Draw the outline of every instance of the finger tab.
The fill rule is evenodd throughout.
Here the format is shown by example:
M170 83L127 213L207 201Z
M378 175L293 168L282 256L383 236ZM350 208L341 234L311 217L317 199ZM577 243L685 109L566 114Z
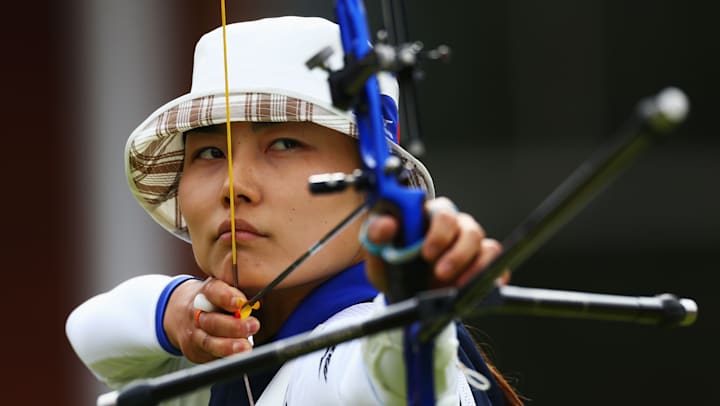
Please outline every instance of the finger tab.
M204 311L209 312L216 310L216 308L207 298L204 294L198 293L195 297L193 303L193 308Z

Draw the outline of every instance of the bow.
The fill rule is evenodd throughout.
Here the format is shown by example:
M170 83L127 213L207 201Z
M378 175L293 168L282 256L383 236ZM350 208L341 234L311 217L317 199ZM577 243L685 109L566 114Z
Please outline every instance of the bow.
M656 140L668 132L684 118L681 97L676 90L643 101L624 138L597 154L547 198L504 242L505 252L482 273L460 289L426 291L426 282L416 276L428 270L411 252L423 238L424 218L422 207L425 197L422 191L404 186L404 168L389 151L382 119L383 105L375 73L382 70L397 71L400 78L411 76L412 67L403 56L418 57L420 49L399 39L397 28L403 23L387 24L395 43L383 49L384 43L372 48L362 4L359 0L338 0L336 10L346 56L346 68L330 75L332 91L339 106L355 106L363 167L360 172L347 176L328 175L314 178L311 187L316 191L335 191L350 185L364 189L368 196L367 205L378 211L394 213L402 223L400 239L382 255L389 264L390 304L383 315L343 329L318 336L301 335L270 345L259 347L249 353L212 362L200 367L149 380L115 393L111 404L151 404L218 381L239 377L242 373L280 363L307 353L345 341L391 328L405 326L405 343L407 347L408 401L413 404L430 404L434 403L432 379L432 337L453 318L473 315L477 310L507 309L523 311L545 307L546 313L557 315L554 309L569 313L573 305L596 311L597 318L634 319L654 323L690 324L694 316L693 304L672 297L644 298L592 297L587 295L574 297L557 292L556 296L540 290L530 292L519 289L497 288L493 281L506 268L515 269L585 204ZM383 4L397 16L403 3L389 0ZM312 66L321 66L325 56L323 52L308 62ZM402 258L414 258L409 262L394 260L396 253Z
M425 225L423 208L425 193L419 189L406 187L399 182L404 173L398 157L391 155L387 143L383 120L383 103L376 73L382 70L391 70L399 76L401 91L401 104L414 105L412 73L421 47L404 43L404 26L402 2L391 0L383 1L386 27L391 44L380 44L373 48L363 5L360 0L337 0L335 12L340 29L342 43L345 54L345 65L342 70L329 74L333 103L340 108L352 105L359 132L359 144L363 167L359 177L366 180L359 185L366 192L367 204L377 211L393 213L399 221L399 236L392 251L384 250L381 254L386 264L387 295L390 302L397 302L411 297L429 286L429 267L419 258L419 248L423 240ZM433 405L435 401L433 374L433 344L430 339L420 340L421 325L418 321L406 326L403 333L404 354L406 365L406 382L408 405ZM321 179L315 179L311 184L318 185L328 184ZM310 61L311 66L318 63L317 57ZM410 128L418 128L417 123L413 121ZM317 55L321 60L327 54L321 53Z

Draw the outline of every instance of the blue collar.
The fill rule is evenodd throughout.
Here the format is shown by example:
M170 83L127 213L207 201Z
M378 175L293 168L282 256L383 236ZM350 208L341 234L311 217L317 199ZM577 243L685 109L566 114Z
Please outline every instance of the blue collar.
M365 275L365 268L364 263L359 263L337 274L316 288L302 301L285 322L273 341L281 339L311 330L328 319L337 312L355 304L372 300L379 293L368 281ZM244 384L240 380L214 384L212 387L210 405L248 405L248 400ZM268 384L276 373L279 368L273 368L268 371L258 372L249 374L252 393L261 394Z
M313 290L296 308L282 326L273 341L285 338L311 330L328 319L333 315L350 306L360 303L370 301L379 293L370 283L365 274L365 263L361 262L342 271Z

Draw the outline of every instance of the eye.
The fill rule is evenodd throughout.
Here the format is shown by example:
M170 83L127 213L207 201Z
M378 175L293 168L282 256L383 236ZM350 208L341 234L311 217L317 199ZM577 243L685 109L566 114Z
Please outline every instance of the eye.
M220 149L216 147L204 147L199 149L194 153L193 158L196 159L210 160L215 159L223 159L225 156L224 152Z
M288 150L298 148L302 145L299 141L292 139L287 138L278 139L273 141L268 149L277 151L284 150Z

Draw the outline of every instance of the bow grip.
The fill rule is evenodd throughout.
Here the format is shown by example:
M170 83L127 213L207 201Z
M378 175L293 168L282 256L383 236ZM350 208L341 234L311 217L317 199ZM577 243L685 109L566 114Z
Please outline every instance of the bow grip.
M418 254L409 261L402 264L393 264L387 263L386 268L386 273L387 289L386 296L391 304L414 297L418 293L428 289L430 285L431 270L431 266Z
M400 226L392 244L399 251L412 250L407 256L403 255L397 260L388 260L383 257L385 285L385 295L389 303L394 303L414 297L417 293L427 290L432 284L432 269L431 264L424 260L420 254L423 238L413 240L407 238L408 231L406 227L407 221L403 216L401 209L394 204L386 201L377 204L373 211L394 217ZM424 236L428 228L428 217L423 214L420 219L421 235Z

